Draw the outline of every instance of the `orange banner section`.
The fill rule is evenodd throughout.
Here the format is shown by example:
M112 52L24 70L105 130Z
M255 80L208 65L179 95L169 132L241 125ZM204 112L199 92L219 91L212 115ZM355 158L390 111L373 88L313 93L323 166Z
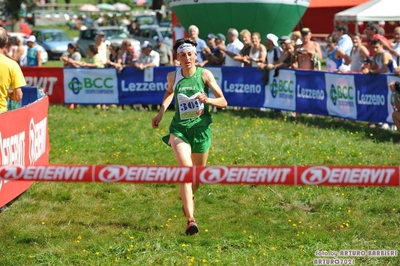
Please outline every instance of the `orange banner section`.
M22 165L26 166L33 165L48 165L50 145L49 146L48 127L47 119L48 117L49 97L45 97L25 107L4 113L0 115L0 164L4 167L11 167L17 165ZM17 182L8 180L0 180L0 207L5 205L26 190L33 182L33 180L26 180L21 182Z
M335 186L400 186L400 168L392 166L368 166L364 167L356 166L221 166L199 167L144 166L103 165L45 165L41 166L0 166L0 179L5 180L68 182L101 182L110 183L117 182L140 183L181 183L188 182L208 184L246 184L269 185L312 185Z

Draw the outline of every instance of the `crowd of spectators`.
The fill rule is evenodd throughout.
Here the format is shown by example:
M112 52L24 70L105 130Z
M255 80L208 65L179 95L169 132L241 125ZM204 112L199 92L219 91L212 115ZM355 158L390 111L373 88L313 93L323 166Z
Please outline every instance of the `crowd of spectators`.
M364 31L365 41L360 33L349 34L346 24L338 24L325 40L325 49L321 49L321 44L313 39L311 29L307 28L292 32L289 36L277 36L270 32L264 37L257 32L252 32L247 29L238 30L234 28L228 29L226 35L222 33L208 33L205 41L200 38L200 29L195 25L191 25L188 29L188 36L197 43L197 64L202 67L212 66L239 67L254 67L263 72L262 81L265 85L269 83L270 72L277 77L280 68L286 68L310 70L321 70L321 63L325 58L326 66L325 70L331 72L343 72L362 73L366 75L372 75L382 73L400 74L400 26L394 29L394 40L390 41L384 37L384 30L376 23L369 23ZM128 67L144 70L149 67L170 66L179 64L175 59L171 48L165 44L162 37L158 37L156 46L145 40L141 45L141 51L135 51L129 39L125 39L120 45L104 38L104 32L98 31L93 41L86 51L86 60L82 61L83 56L79 54L79 49L76 44L71 43L66 52L60 59L64 62L64 67L116 68L119 72ZM17 38L15 45L9 44L4 47L7 55L22 65L33 66L41 66L40 53L36 46L36 40L34 36L30 36L27 40L28 48L25 52L21 39ZM141 28L138 19L133 19L124 23L131 36L140 35ZM76 27L82 27L81 22L77 21ZM85 17L85 22L90 23L94 22Z

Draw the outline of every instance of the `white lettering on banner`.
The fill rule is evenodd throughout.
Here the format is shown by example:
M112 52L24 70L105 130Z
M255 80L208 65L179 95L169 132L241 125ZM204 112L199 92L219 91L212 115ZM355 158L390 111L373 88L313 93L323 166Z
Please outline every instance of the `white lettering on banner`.
M298 85L297 90L297 96L298 98L313 99L320 100L324 100L325 96L325 95L324 91L316 89L300 88L300 85Z
M117 182L122 180L125 181L157 182L181 182L185 180L185 175L189 172L190 168L185 168L155 167L138 167L116 166L107 166L99 171L99 179L104 182Z
M214 184L223 182L224 181L228 183L280 183L284 184L288 175L292 170L289 168L246 168L226 167L222 166L220 167L208 167L203 170L200 174L199 178L202 183Z
M28 86L43 88L47 93L48 95L52 95L53 89L54 89L54 85L58 80L58 78L56 77L37 77L25 76L25 80Z
M154 83L142 82L138 82L125 84L125 80L123 80L122 79L121 84L122 91L163 91L167 90L168 86L168 84L166 81L165 83L161 82Z
M0 165L25 165L25 131L21 131L23 132L18 133L7 138L3 138L0 131L0 146L1 160Z
M251 93L256 94L260 94L262 89L261 85L257 84L250 84L232 83L228 85L228 81L225 80L224 83L224 92L235 93L245 93L249 94Z
M85 174L89 170L89 166L54 166L48 165L50 166L0 166L0 173L2 177L8 180L29 180L36 181L34 180L53 181L78 181L82 180Z
M312 185L316 185L321 184L326 182L330 184L356 184L361 185L370 183L377 184L388 184L394 175L395 171L394 169L379 169L357 168L337 168L331 169L328 167L321 166L319 167L311 167L305 170L302 174L301 179L304 184Z
M4 183L5 184L9 182L9 180L0 180L0 193L1 191Z
M386 104L385 99L386 98L382 95L376 94L361 94L360 91L357 91L357 100L358 104L365 105L380 105L384 106Z
M47 130L47 117L35 124L32 118L30 122L29 139L29 154L30 164L32 165L46 152Z
M104 90L92 89L88 89L83 91L85 92L83 93L88 94L114 94L114 91L112 90Z

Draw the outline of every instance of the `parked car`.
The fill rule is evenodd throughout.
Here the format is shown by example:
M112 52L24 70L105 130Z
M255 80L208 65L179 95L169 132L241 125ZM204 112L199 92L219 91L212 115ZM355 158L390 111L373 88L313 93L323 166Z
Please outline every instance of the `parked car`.
M32 30L27 23L18 22L18 29L20 29L16 32L21 33L22 33L29 36L32 32ZM8 22L1 22L0 25L2 27L8 32L14 32L14 30L12 28L12 24Z
M16 38L17 36L22 37L24 41L23 43L25 50L25 56L28 49L27 42L26 44L26 39L28 36L23 33L19 33L11 32L7 34L12 38ZM39 48L41 51L41 58L42 64L44 64L48 62L48 55L47 51L41 46L42 45L36 44ZM14 45L15 44L15 40L13 40Z
M82 56L85 56L89 44L94 43L94 39L97 31L103 31L105 34L105 40L109 40L111 43L115 43L122 44L123 39L130 39L131 43L136 51L141 51L140 42L136 39L128 35L125 31L120 28L116 26L106 26L102 27L97 27L89 28L81 31L77 43L80 49Z
M141 26L142 25L151 25L158 26L158 22L156 16L154 12L149 13L151 14L142 14L134 15L134 18L138 20Z
M73 42L73 41L64 30L58 29L39 29L32 32L32 33L36 38L38 44L44 47L47 52L50 59L58 60L62 54L66 52L69 43Z
M167 45L172 49L173 46L172 41L172 33L169 27L162 27L154 25L141 25L140 27L141 31L141 35L140 36L136 35L133 36L142 43L145 41L149 41L154 47L157 43L158 36L163 38L163 42Z

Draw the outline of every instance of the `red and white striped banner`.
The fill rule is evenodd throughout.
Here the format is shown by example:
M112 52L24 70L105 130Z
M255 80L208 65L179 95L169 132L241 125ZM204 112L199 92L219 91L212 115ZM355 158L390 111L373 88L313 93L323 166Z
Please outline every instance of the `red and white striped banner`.
M400 186L400 168L396 166L368 166L364 167L356 166L228 166L190 167L154 166L97 165L47 165L39 166L0 166L0 180L48 181L57 182L101 182L110 183L117 182L140 183L181 183L188 182L208 184L247 184L270 185L310 185L339 186Z

